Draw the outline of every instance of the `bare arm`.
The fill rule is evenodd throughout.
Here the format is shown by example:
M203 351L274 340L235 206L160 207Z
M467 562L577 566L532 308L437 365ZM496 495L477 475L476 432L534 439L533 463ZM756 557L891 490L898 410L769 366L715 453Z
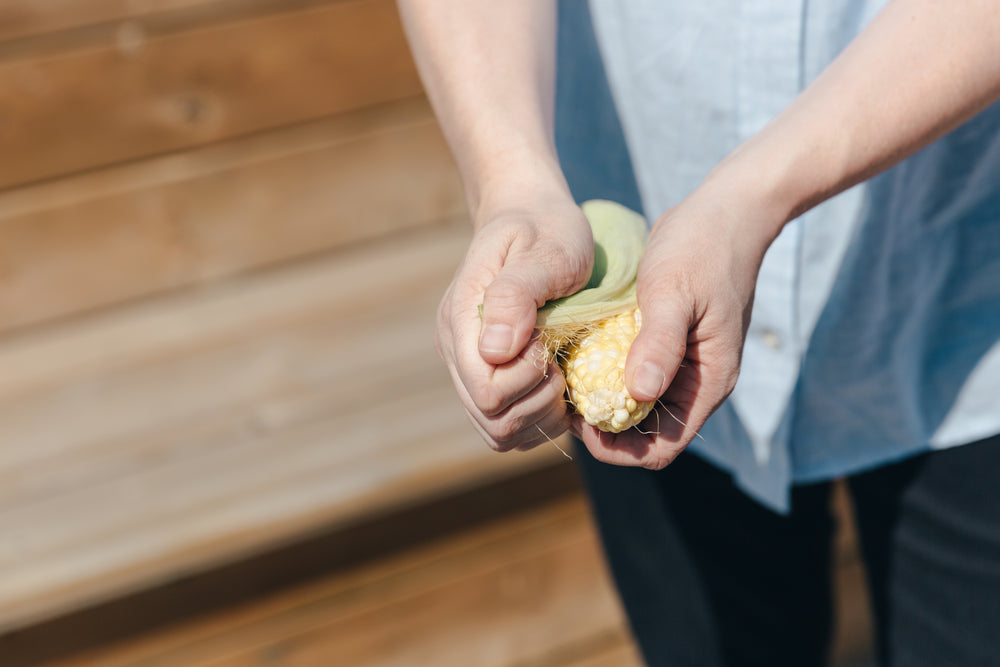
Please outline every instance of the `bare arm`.
M542 0L508 0L504 2L400 0L399 6L421 77L456 159L466 185L471 211L476 212L489 200L535 188L566 189L555 155L552 137L555 43L555 3Z
M844 52L770 125L739 149L717 170L727 178L749 178L751 169L768 184L775 203L789 219L837 193L893 165L961 124L1000 96L1000 2L981 0L955 3L944 0L896 0L888 5Z
M536 310L546 300L571 293L587 282L594 252L589 227L573 201L556 158L552 132L555 37L555 3L538 0L463 0L459 2L400 0L399 6L421 75L462 175L476 232L465 259L440 306L436 342L471 419L490 446L499 450L530 447L565 431L569 424L560 373L539 363L539 347L531 341ZM478 315L478 304L483 303L482 322Z

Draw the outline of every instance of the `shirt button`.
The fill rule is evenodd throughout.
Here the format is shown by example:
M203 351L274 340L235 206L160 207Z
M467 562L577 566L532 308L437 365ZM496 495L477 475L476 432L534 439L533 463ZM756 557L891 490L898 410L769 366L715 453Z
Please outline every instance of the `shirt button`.
M761 340L767 347L773 350L777 350L781 348L781 339L775 331L771 330L766 330L761 333Z

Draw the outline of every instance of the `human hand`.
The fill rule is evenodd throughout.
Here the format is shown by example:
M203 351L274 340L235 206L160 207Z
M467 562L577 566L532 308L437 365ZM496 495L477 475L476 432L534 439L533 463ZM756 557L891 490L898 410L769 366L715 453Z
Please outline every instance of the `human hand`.
M541 344L532 337L538 308L548 300L571 294L587 284L593 263L593 240L590 228L581 211L568 196L524 201L484 214L464 260L439 306L435 343L439 354L447 365L463 405L477 430L494 450L528 449L564 432L569 426L562 375L553 363L546 365Z
M661 216L652 230L638 276L638 301L642 316L641 330L632 345L626 363L626 384L633 397L640 401L659 400L658 408L638 427L616 434L601 432L574 414L571 427L597 459L609 463L659 469L669 464L697 434L707 418L733 390L738 376L741 355L752 307L754 287L764 253L785 219L772 220L764 208L756 210L738 197L713 195L707 186Z

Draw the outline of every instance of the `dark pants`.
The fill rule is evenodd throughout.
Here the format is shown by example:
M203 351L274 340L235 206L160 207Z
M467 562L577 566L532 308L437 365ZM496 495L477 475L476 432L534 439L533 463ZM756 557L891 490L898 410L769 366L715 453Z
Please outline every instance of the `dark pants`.
M735 489L728 475L688 453L660 472L614 467L596 462L580 447L581 468L590 493L611 568L643 655L650 666L783 665L802 667L826 664L831 624L831 545L834 526L830 510L830 482L794 488L792 512L787 517L773 513ZM903 667L1000 666L1000 436L974 444L923 455L848 479L874 608L880 663Z

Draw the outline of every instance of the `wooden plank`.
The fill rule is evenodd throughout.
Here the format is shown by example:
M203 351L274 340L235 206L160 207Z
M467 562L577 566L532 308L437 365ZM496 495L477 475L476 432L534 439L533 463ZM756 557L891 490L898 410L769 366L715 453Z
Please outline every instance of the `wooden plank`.
M861 556L853 507L847 484L844 480L839 480L834 484L831 507L836 523L836 533L833 547L835 568L833 573L834 607L832 658L833 664L850 664L871 655L874 644L873 620L863 560Z
M445 227L412 234L349 254L338 253L202 291L154 301L0 342L0 442L0 535L0 630L89 604L286 539L315 527L353 519L417 496L454 489L561 457L552 447L528 456L498 457L478 442L432 349L434 305L468 240L465 228Z
M319 664L396 666L425 665L473 665L488 667L523 664L562 645L578 642L621 623L618 609L605 581L595 576L600 570L600 557L590 536L567 539L539 553L502 562L491 559L491 567L480 572L463 569L443 582L425 582L430 590L338 620L324 622L267 645L249 646L240 653L218 661L218 667L249 667L277 654L286 667L307 667Z
M352 572L397 554L407 553L497 521L527 512L581 492L576 469L559 459L552 464L433 498L416 499L392 511L328 531L321 528L273 549L269 549L206 570L38 624L0 635L0 665L42 665L105 650L137 639L170 634L172 628L193 623L201 634L205 631L208 618L230 618L232 612L288 591L304 588L335 573Z
M864 565L859 559L852 562L841 563L834 571L834 621L831 662L835 665L844 664L855 664L872 655L875 640L873 618Z
M262 664L351 666L398 665L566 665L563 655L578 654L581 645L602 646L602 654L614 649L628 635L604 566L584 501L577 496L419 548L269 598L238 610L187 623L120 646L63 663L64 667L87 664L115 667L127 665L189 666L208 665L239 667Z
M0 332L243 271L410 228L464 216L464 202L460 180L426 101L414 99L221 144L0 193Z
M0 188L150 155L187 148L287 124L309 120L352 109L419 94L421 89L392 0L346 0L309 8L161 34L147 34L138 28L127 41L110 34L102 43L40 58L12 59L0 63L0 112L0 154L18 158L0 161Z
M631 641L624 641L611 647L567 664L567 667L641 667L645 665L637 646Z
M106 43L110 39L127 49L146 35L174 32L271 14L313 7L343 0L47 0L40 2L33 0L4 0L0 5L0 59L34 57Z
M140 2L133 0L46 0L42 2L35 0L4 0L0 5L0 41L24 38L42 33L66 30L99 23L137 18L156 12L168 11L216 2L221 0L147 0Z

